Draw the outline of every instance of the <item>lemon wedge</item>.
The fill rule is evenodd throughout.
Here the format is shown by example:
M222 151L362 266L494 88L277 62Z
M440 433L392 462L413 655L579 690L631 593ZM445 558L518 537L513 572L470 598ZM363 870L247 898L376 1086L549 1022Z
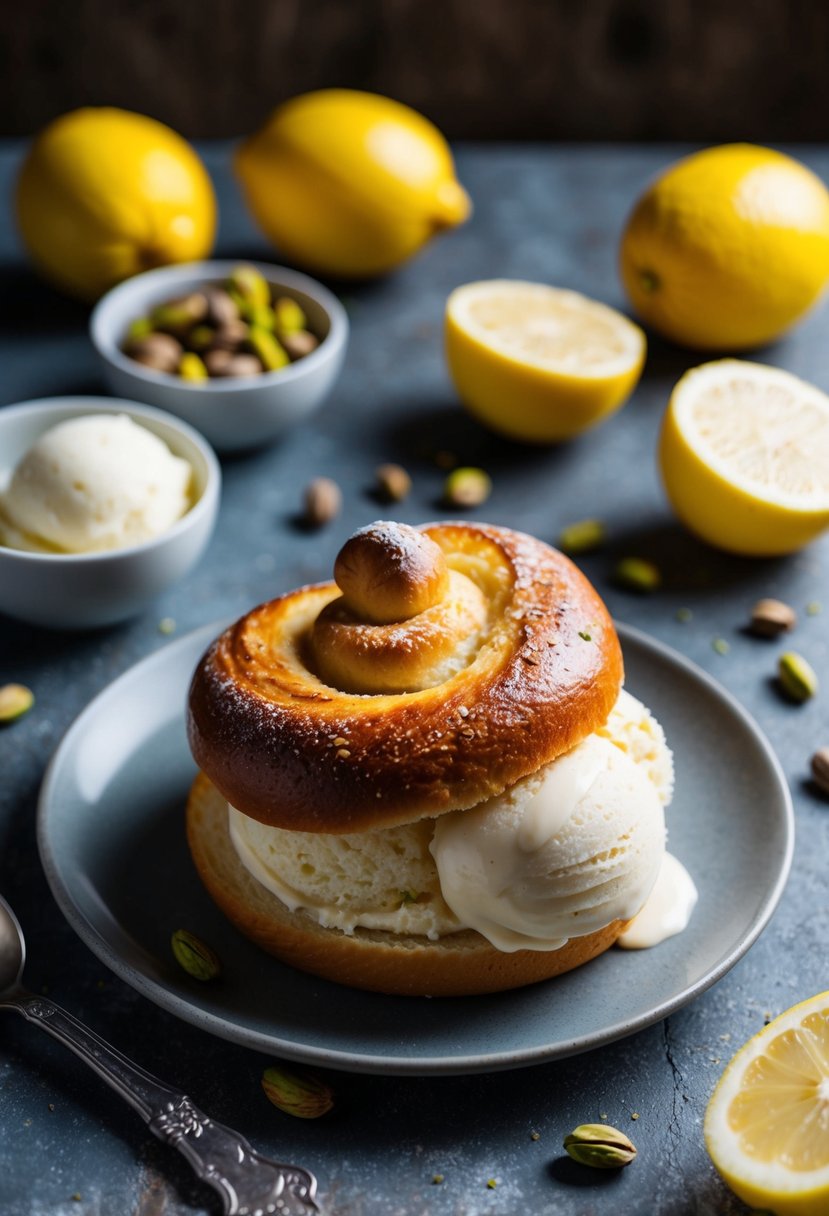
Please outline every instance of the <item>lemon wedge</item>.
M771 1209L778 1216L824 1216L829 1210L829 992L824 992L789 1009L752 1038L732 1059L710 1099L705 1118L704 1131L707 1149L718 1171L737 1195L753 1208Z
M688 527L709 543L734 553L758 556L782 555L800 549L829 526L829 397L817 388L780 369L738 360L723 360L702 365L686 373L675 386L662 427L659 458L665 489L676 512Z
M466 284L452 292L446 306L445 341L448 366L459 395L470 412L494 430L520 440L544 443L566 439L578 434L619 408L634 389L644 364L646 345L643 331L614 309L575 292L524 281L494 280Z

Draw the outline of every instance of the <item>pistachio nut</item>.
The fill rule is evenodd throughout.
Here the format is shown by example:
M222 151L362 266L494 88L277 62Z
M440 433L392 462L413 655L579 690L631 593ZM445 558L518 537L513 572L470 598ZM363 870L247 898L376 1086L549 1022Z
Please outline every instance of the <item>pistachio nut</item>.
M407 497L411 490L412 482L410 475L402 466L392 463L379 465L376 471L376 477L380 494L388 501L394 502L401 501Z
M206 982L217 978L221 971L221 965L218 957L211 947L186 929L178 929L171 935L171 947L175 958L184 971L197 980Z
M342 496L339 486L331 479L323 477L313 479L307 486L304 493L305 519L308 526L319 527L329 522L339 514L342 502Z
M143 338L129 342L125 347L125 352L134 360L154 370L171 373L176 372L182 353L182 345L172 336L165 333L152 333Z
M601 521L597 519L585 519L566 526L558 536L558 547L567 554L575 555L592 551L598 548L605 539L605 530Z
M307 329L307 318L302 308L294 299L287 297L280 297L275 302L273 308L277 329L280 334L293 333Z
M245 321L237 318L223 324L214 331L212 347L228 350L234 352L246 341L249 333L249 327Z
M180 377L188 382L197 383L205 381L210 377L205 364L198 354L192 352L188 352L183 355L179 364L178 372Z
M18 684L10 683L0 687L0 723L9 723L21 717L31 709L34 703L34 695L28 687Z
M212 326L205 324L193 326L187 335L186 342L188 347L192 350L201 353L213 347L216 331Z
M205 319L208 309L207 299L202 292L194 292L189 295L160 304L151 311L150 318L156 327L177 335Z
M254 354L237 353L224 349L219 348L208 352L205 356L204 362L210 375L214 377L247 377L259 375L263 370L261 361Z
M239 319L239 311L236 303L227 291L217 285L210 285L203 290L207 303L206 319L209 324L217 328Z
M228 375L228 368L230 363L233 358L233 352L223 347L218 347L208 351L205 355L204 362L210 376L216 377Z
M447 505L465 507L482 505L489 497L492 489L492 482L486 472L479 468L463 467L453 470L447 477L444 484L444 499Z
M815 695L818 689L818 678L810 664L801 656L794 652L787 652L780 656L778 664L778 675L780 686L788 698L799 703L804 702Z
M261 361L256 355L241 353L232 353L224 373L226 377L241 378L246 378L260 375L264 369Z
M273 333L275 329L275 316L272 308L267 305L251 305L246 308L244 316L246 320L251 327L255 326L266 331Z
M779 600L771 598L765 598L758 601L753 607L749 627L751 632L757 636L768 638L774 638L794 627L797 618L794 609L787 604Z
M150 318L148 316L137 318L128 325L126 338L128 342L136 341L146 337L153 332L153 324Z
M264 1071L261 1082L263 1091L270 1102L285 1113L298 1118L311 1119L320 1117L332 1109L334 1102L333 1092L330 1086L316 1076L310 1073L289 1071L281 1066L271 1066Z
M609 1169L620 1168L629 1164L634 1160L637 1150L628 1137L614 1127L602 1124L585 1124L577 1127L563 1140L563 1147L572 1158L581 1164L600 1169Z
M319 345L319 341L313 334L306 330L301 330L291 333L280 332L280 340L284 349L285 349L293 362L308 355Z
M816 785L825 793L829 794L829 746L825 746L816 751L811 758L811 770L813 779ZM2 692L0 689L0 697L2 697Z
M248 343L266 371L277 370L289 364L289 356L272 332L252 324L248 337Z
M645 559L634 557L629 557L618 561L614 571L614 580L621 586L627 589L641 593L646 594L658 589L662 581L661 571L655 564Z
M248 265L241 265L234 268L227 281L228 292L232 298L237 297L250 305L270 305L270 288L265 278L255 267Z

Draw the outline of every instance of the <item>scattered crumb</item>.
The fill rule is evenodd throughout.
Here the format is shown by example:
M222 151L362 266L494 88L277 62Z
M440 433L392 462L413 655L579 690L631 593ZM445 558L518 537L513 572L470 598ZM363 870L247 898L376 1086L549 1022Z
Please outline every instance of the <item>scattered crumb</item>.
M159 620L158 629L160 633L167 635L174 633L176 629L176 622L174 618L170 617L166 617Z
M638 1120L640 1116L638 1112L632 1112L630 1117L634 1121Z
M337 751L336 754L337 757L342 759L349 758L351 754L350 750L341 746Z
M535 1142L540 1140L540 1133L536 1131L532 1131L530 1134L530 1139Z
M822 610L822 606L820 602L816 601L810 601L806 606L806 614L810 616L815 616L820 614Z
M727 654L730 650L730 644L723 638L717 637L712 642L712 647L715 652L721 655Z
M75 1202L82 1202L82 1195L78 1192L72 1193L71 1199Z
M675 614L675 619L681 623L689 623L693 618L693 613L691 609L687 607L680 607Z
M487 1188L491 1189L495 1189L498 1184L497 1180L493 1178L489 1178L487 1182Z
M55 1104L53 1103L48 1103L48 1109L50 1112L54 1112L55 1108Z
M588 632L584 631L579 631L578 636L586 642L592 642L592 637Z
M606 1112L602 1112L599 1117L602 1121L602 1122L606 1123L609 1117L607 1113Z
M33 1119L29 1118L23 1121L23 1126L29 1128L32 1124L32 1120Z
M436 1185L442 1184L444 1181L444 1175L439 1173L435 1173L432 1178L432 1183Z

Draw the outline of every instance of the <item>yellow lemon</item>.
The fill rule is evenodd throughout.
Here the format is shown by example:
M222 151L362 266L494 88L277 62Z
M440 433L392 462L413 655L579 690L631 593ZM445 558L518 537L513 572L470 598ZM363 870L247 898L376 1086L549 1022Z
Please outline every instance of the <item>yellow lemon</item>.
M709 1101L703 1130L707 1148L717 1170L738 1196L752 1208L770 1209L778 1216L824 1216L829 1210L829 992L824 992L789 1009L752 1038L732 1059Z
M659 455L662 476L669 499L680 518L693 531L713 545L743 555L769 556L794 552L829 527L829 397L811 385L780 369L738 360L722 360L702 365L686 373L674 388L662 427Z
M744 144L714 147L681 160L657 179L638 201L628 221L621 243L621 274L631 302L642 320L662 335L683 346L712 351L736 351L758 347L778 337L817 301L829 277L829 193L819 178L798 161L770 149Z
M298 96L277 108L260 131L241 144L234 163L249 205L261 229L285 256L321 273L363 278L387 271L414 255L435 233L463 222L470 213L470 199L456 180L450 149L437 129L413 109L382 96L344 89L329 89Z
M217 206L208 172L190 145L168 127L147 117L113 108L83 108L60 117L39 133L26 157L17 182L16 201L18 225L24 243L41 272L63 290L91 301L121 280L151 267L203 258L211 252L215 233Z
M571 291L523 281L496 280L471 283L456 289L446 302L445 343L448 367L459 395L469 411L491 428L518 440L543 443L563 440L580 433L620 407L636 386L645 360L646 346L643 331L614 309Z

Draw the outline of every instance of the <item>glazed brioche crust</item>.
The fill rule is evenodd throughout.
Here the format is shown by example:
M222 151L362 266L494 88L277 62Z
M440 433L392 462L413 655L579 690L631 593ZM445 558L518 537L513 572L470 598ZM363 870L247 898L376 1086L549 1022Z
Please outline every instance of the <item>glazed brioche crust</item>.
M585 937L572 939L559 951L520 951L508 954L500 952L476 932L468 929L433 942L426 938L357 929L352 935L323 927L301 910L292 913L279 899L254 879L240 862L229 837L227 802L203 774L196 776L187 805L187 838L198 873L212 898L238 929L264 950L296 968L353 987L397 995L461 996L496 992L528 985L563 973L585 963L613 945L626 923L618 921Z
M194 759L227 801L250 817L285 829L345 833L395 825L476 805L566 752L606 721L622 682L622 658L617 636L603 603L588 581L565 556L527 535L489 525L445 522L420 529L441 549L450 575L462 576L474 594L462 612L450 597L397 624L352 621L344 630L358 637L348 661L364 687L393 654L399 691L368 694L335 689L317 674L330 641L331 608L314 631L317 616L341 594L335 583L307 586L255 608L216 640L199 662L189 694L188 732ZM453 652L463 655L459 671L444 673ZM447 598L454 582L431 579ZM348 597L341 597L334 621L349 610Z

